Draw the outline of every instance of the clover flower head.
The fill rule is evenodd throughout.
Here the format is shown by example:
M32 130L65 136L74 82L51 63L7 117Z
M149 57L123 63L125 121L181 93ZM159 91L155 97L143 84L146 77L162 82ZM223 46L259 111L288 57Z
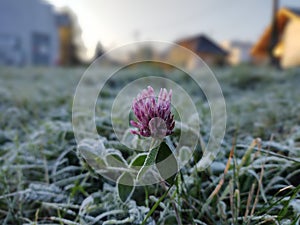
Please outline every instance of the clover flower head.
M171 104L172 90L168 91L164 88L161 89L157 98L156 99L155 93L152 87L148 85L148 88L139 93L133 101L132 108L137 120L138 121L130 120L131 125L137 128L139 130L132 130L130 133L140 135L145 137L162 138L171 134L173 129L175 125L174 116L171 112Z

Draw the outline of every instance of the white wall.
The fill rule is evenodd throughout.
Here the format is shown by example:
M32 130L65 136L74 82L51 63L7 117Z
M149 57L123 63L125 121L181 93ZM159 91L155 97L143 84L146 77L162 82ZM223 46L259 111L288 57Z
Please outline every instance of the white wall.
M0 0L0 35L7 35L14 36L20 39L22 46L22 54L24 54L24 62L27 66L32 64L32 32L38 32L47 34L50 38L50 65L54 65L58 57L59 51L59 46L58 31L56 27L55 20L55 15L53 10L51 6L47 4L40 0Z

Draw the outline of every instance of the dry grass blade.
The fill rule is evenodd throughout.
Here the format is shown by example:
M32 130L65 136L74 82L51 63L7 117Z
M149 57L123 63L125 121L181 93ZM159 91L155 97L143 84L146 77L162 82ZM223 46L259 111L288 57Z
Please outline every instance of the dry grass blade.
M216 196L219 191L224 183L225 177L229 169L232 157L233 157L235 145L233 145L230 151L230 152L227 163L226 162L226 166L224 170L223 175L218 184L214 190L211 194L208 199L208 201L211 201L214 197L215 196Z
M252 197L253 199L253 194L255 189L256 183L253 183L251 187L250 191L248 195L247 203L244 217L244 222L246 222L249 212L251 201Z
M257 190L255 199L251 210L250 217L250 218L253 217L254 213L254 212L256 208L257 202L258 204L260 190L262 189L262 181L264 173L264 169L265 161L264 161L261 166L261 171L259 180ZM261 139L257 138L255 141L256 144L258 148L257 156L260 152L261 146ZM249 225L251 220L252 219L249 219L247 225ZM273 136L271 136L271 141L273 138Z

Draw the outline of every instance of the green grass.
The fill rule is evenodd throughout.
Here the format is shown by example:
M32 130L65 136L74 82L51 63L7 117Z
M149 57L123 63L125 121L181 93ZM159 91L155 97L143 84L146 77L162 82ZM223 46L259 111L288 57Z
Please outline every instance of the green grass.
M222 88L226 102L228 119L226 133L220 152L217 158L207 170L200 172L195 169L195 165L201 156L201 146L198 146L193 158L177 177L176 187L172 188L148 220L148 224L205 224L209 225L226 224L299 224L300 206L300 87L300 70L278 71L268 68L245 67L215 69L216 76ZM0 68L0 224L140 224L151 208L165 192L165 188L158 184L146 187L138 187L129 201L124 204L118 199L115 184L95 173L78 154L71 123L73 95L77 84L85 68L69 69L22 69ZM104 148L112 148L127 160L133 157L132 152L123 146L119 145L112 131L109 115L110 107L115 96L122 87L134 78L135 74L160 75L159 70L147 68L133 68L122 71L120 77L107 85L101 95L104 100L97 103L96 112L102 112L96 117L98 133L104 138ZM172 79L188 90L201 113L201 135L204 142L208 140L210 128L210 110L193 82L174 71ZM96 147L90 142L91 148ZM175 134L173 141L177 141Z

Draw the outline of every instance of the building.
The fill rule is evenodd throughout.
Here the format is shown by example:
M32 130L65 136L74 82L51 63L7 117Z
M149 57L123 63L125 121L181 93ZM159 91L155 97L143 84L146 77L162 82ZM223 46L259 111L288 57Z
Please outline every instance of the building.
M226 50L225 50L215 42L206 36L204 35L199 35L193 37L180 40L176 42L177 44L186 48L192 51L197 55L207 64L212 66L213 65L219 65L217 66L224 65L226 62L226 57L228 54ZM193 67L193 63L189 57L177 52L176 49L171 49L169 55L173 61L186 66Z
M282 8L276 12L276 20L275 24L276 26L277 40L278 40L275 46L271 51L271 54L278 59L280 64L282 68L288 68L298 66L300 66L300 9L286 8ZM272 31L272 27L270 24L265 30L262 35L255 44L251 50L251 54L257 63L265 63L270 60L270 50Z
M222 47L227 50L228 54L227 58L227 62L231 65L237 65L245 63L250 63L251 61L251 56L250 52L253 45L252 43L244 41L232 40L234 41L226 41L221 44Z
M40 0L28 0L24 1L16 0L0 0L0 65L48 65L56 65L59 55L59 44L58 33L55 19L55 15L52 6Z

